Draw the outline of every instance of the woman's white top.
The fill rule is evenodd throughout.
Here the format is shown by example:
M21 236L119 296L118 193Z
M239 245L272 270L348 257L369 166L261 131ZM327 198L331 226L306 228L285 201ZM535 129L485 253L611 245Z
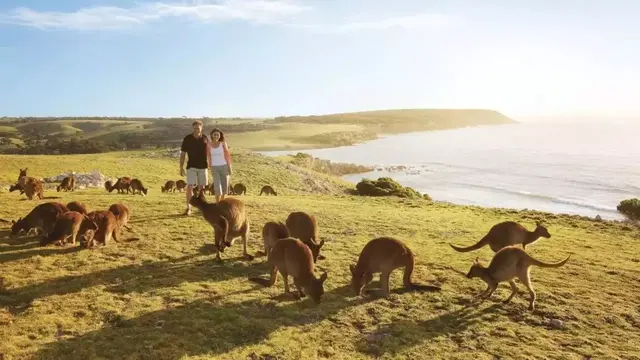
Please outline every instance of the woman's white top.
M218 147L217 148L212 146L210 146L210 151L212 163L212 166L218 166L227 165L227 163L225 158L224 153L223 143L219 143Z

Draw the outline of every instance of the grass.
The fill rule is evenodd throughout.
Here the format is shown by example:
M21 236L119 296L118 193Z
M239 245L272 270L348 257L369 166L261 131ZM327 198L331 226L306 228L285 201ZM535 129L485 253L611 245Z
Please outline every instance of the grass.
M316 307L309 299L297 301L282 297L282 280L266 290L247 281L247 277L266 274L265 258L243 261L239 242L226 250L224 264L217 263L205 244L212 243L211 229L196 211L190 218L178 216L184 208L183 194L163 194L155 187L176 168L174 159L154 158L140 151L124 164L118 154L58 158L32 157L1 157L0 177L18 177L13 167L32 161L32 175L44 176L72 166L105 169L107 173L138 174L154 186L147 197L110 194L101 189L81 190L69 194L46 190L46 201L81 201L91 209L105 209L114 202L125 202L132 210L131 231L124 231L125 242L94 250L38 246L35 237L9 238L7 228L0 228L0 280L0 353L7 359L262 359L320 359L421 358L492 359L496 358L595 359L637 358L640 354L640 300L636 290L640 273L640 230L620 223L598 222L579 217L462 206L408 199L356 197L338 194L318 194L299 188L280 196L256 196L259 189L250 186L249 195L239 197L246 203L252 227L249 244L250 254L262 249L259 231L267 220L284 220L290 211L303 210L317 216L326 259L318 262L317 271L329 271L322 303ZM476 242L494 223L504 220L518 220L531 229L536 220L542 220L553 235L527 248L529 253L542 261L558 261L573 253L571 260L560 269L533 268L532 277L538 296L536 312L526 312L528 296L520 283L521 293L509 304L499 303L509 295L509 285L501 285L491 299L473 307L469 301L486 287L481 281L462 277L476 257L488 262L492 254L487 247L472 253L455 253L446 243L465 245ZM387 300L372 295L355 298L349 288L349 267L368 240L381 235L392 235L405 240L418 256L414 281L442 285L441 293L395 293ZM284 184L302 176L274 160L247 154L238 154L236 177L257 176ZM13 219L24 215L38 202L5 191L0 194L0 218ZM566 327L555 330L546 325L549 319L561 319ZM401 270L391 274L392 288L400 288ZM332 179L310 172L306 174L321 184Z

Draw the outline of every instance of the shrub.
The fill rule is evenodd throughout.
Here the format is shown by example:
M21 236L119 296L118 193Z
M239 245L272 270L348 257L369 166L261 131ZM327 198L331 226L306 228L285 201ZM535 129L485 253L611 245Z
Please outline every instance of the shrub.
M381 177L376 180L372 180L364 178L356 185L356 190L359 196L394 196L406 198L421 198L431 200L431 198L426 194L422 195L411 187L405 187L389 177Z
M629 199L621 201L617 207L617 210L631 220L640 220L640 199L636 198L632 198L634 199Z

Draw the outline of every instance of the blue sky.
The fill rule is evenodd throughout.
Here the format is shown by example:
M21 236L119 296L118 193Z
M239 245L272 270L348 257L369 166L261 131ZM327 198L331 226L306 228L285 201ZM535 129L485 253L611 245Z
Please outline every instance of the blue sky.
M245 0L211 1L159 0L155 1L89 0L1 0L0 13L0 115L13 116L113 115L124 116L265 116L318 114L390 108L491 108L513 117L570 115L575 116L640 116L640 42L636 41L640 30L640 1L510 0L483 1L369 0Z

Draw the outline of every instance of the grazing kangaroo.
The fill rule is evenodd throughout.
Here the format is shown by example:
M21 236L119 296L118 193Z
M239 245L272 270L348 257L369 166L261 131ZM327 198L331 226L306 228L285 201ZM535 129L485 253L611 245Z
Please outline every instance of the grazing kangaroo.
M318 227L315 217L304 212L291 212L286 220L286 225L290 233L291 237L300 239L303 243L309 247L312 252L314 263L317 262L318 258L322 260L324 257L319 255L320 250L324 244L324 239L317 243L316 241L318 237Z
M571 254L564 260L558 263L545 263L535 259L527 254L525 250L515 245L505 247L496 252L488 267L481 265L478 259L475 260L466 276L470 279L477 277L481 278L488 285L486 290L479 295L480 299L484 299L491 296L500 282L509 282L512 290L511 294L503 303L507 303L518 293L517 286L513 280L516 276L527 288L530 294L529 309L534 311L536 295L531 283L530 272L530 267L533 265L544 267L557 268L562 266L570 259Z
M130 219L131 212L127 206L121 203L112 204L108 209L115 216L117 221L120 228L124 227L130 230L126 225Z
M180 193L181 192L185 189L187 184L186 183L184 180L180 180L176 181L176 191L177 189Z
M288 278L290 274L293 278L294 284L298 290L298 296L303 297L307 294L313 299L315 303L320 303L320 299L324 292L323 284L327 278L327 274L326 270L319 278L315 278L314 269L314 264L310 249L299 240L292 238L279 239L269 253L267 262L271 267L270 275L269 279L257 278L249 278L249 280L268 287L273 286L277 280L278 272L282 275L284 283L284 291L286 295L290 293Z
M266 185L262 187L259 195L262 195L263 193L266 195L272 195L277 196L277 194L275 190L270 186L268 185Z
M131 183L132 179L129 177L120 177L116 182L116 183L112 185L109 191L111 193L114 189L118 191L118 193L124 193L125 191L130 194L131 188Z
M247 189L245 185L241 183L235 183L237 184L233 185L233 194L236 195L242 195L242 194L246 195L246 191Z
M528 245L533 243L541 237L552 238L547 229L538 222L536 222L536 227L534 231L530 231L518 223L511 221L506 221L494 225L484 237L475 244L468 247L460 247L450 244L452 248L459 252L467 252L479 249L488 244L494 253L507 246L522 244L523 250Z
M144 187L142 181L136 178L131 180L130 185L131 190L134 195L136 194L136 190L140 195L147 195L148 189Z
M93 221L98 225L98 229L94 231L88 230L84 236L84 240L79 243L86 248L91 248L95 246L96 241L102 244L102 246L106 246L112 238L117 242L119 242L119 233L120 229L116 218L113 213L107 210L101 211L93 211L86 215L89 219Z
M69 211L60 215L56 221L52 232L42 238L39 245L44 246L53 243L57 245L63 245L70 236L72 245L76 244L77 234L86 232L87 230L91 230L95 231L98 230L98 225L95 221L90 219L85 215L75 211Z
M74 191L75 181L75 177L72 175L66 177L62 180L61 184L56 187L57 192L60 192L61 190L68 191Z
M75 201L71 201L73 202L69 202L66 206L69 210L70 211L75 211L86 215L88 212L85 206L81 202Z
M249 231L249 224L244 203L241 200L233 198L226 198L216 203L208 203L205 198L204 191L199 191L190 199L190 204L200 210L204 219L214 228L214 246L216 250L216 259L221 260L220 253L224 251L225 247L231 246L234 242L235 238L242 237L243 245L243 256L248 260L252 260L255 258L247 252L247 243Z
M415 259L414 255L410 248L403 242L393 237L379 237L368 242L362 250L357 261L356 265L351 264L350 269L352 276L351 285L357 296L360 295L363 288L372 281L374 273L380 273L381 292L384 297L388 297L390 293L389 279L392 271L399 268L404 268L403 284L405 288L412 290L438 291L442 289L436 286L420 285L412 282L411 277L414 269Z
M278 240L290 237L289 231L286 225L281 222L277 222L269 221L263 226L262 235L263 240L264 252L260 252L256 253L261 256L266 255L267 257L271 250L275 245Z
M20 218L16 221L12 221L11 235L16 235L25 230L29 235L32 230L41 230L41 233L46 236L54 229L55 223L59 216L69 210L65 205L55 202L48 202L35 206L24 218Z
M176 184L176 182L172 180L170 180L166 182L164 186L161 186L161 190L163 193L166 192L175 192Z

